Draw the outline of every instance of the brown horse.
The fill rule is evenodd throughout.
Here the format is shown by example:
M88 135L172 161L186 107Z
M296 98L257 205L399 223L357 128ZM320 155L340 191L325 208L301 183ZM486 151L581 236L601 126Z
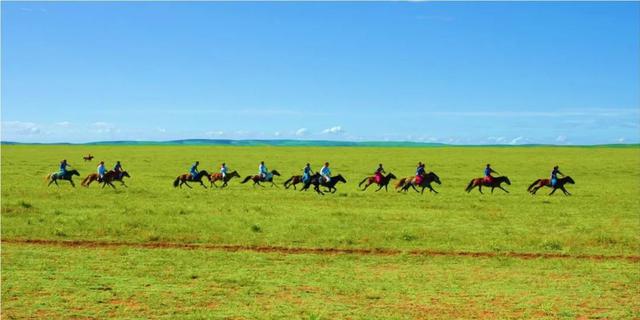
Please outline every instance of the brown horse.
M251 180L255 183L253 184L254 188L257 185L264 187L260 182L270 182L272 186L277 186L273 181L273 177L276 176L280 176L279 172L273 169L267 177L263 177L260 175L248 176L240 183L245 183Z
M360 182L358 186L361 187L366 181L366 184L363 189L360 190L364 191L372 184L378 184L378 189L374 191L376 192L380 191L384 186L386 192L387 191L388 191L387 187L391 180L398 178L392 173L390 173L385 176L383 176L381 181L379 182L381 183L376 182L376 177L374 176L369 176L364 179Z
M482 193L482 186L491 187L491 194L495 190L493 189L498 188L508 193L508 191L502 187L501 188L501 183L505 182L509 185L511 185L510 180L505 176L498 177L492 178L490 182L488 182L483 178L478 178L472 179L468 185L465 190L466 192L470 192L473 188L477 186L480 193Z
M221 173L214 173L209 176L210 183L210 187L211 186L219 187L214 183L217 181L223 181L223 183L221 187L223 188L227 186L229 181L234 177L236 177L240 178L240 176L238 172L234 170L223 177Z
M204 177L208 177L210 176L206 170L202 170L194 177L190 174L189 173L180 175L174 180L173 185L174 187L178 187L179 185L181 189L183 184L190 188L193 188L186 182L198 182L205 188L207 188L202 181L203 176Z
M425 188L428 188L430 192L438 193L431 185L432 181L438 184L442 184L439 178L434 172L430 172L422 176L424 177L419 184L417 184L414 177L408 179L400 191L407 191L410 186L417 192L419 192L416 187L417 186L422 188L420 192L423 195Z
M99 175L96 173L89 174L82 182L81 185L85 187L89 187L92 182L97 181L103 183L103 187L108 184L113 187L115 186L111 183L114 181L119 181L123 187L129 187L125 184L124 180L125 176L131 178L127 171L123 171L118 175L115 171L111 170L104 174L103 181L99 181Z
M296 189L297 191L296 185L303 182L302 177L302 175L295 175L293 176L284 182L283 186L287 189L291 186L293 186L295 191Z
M94 155L93 157L90 153L88 156L83 156L84 161L91 161L94 157Z
M549 187L554 189L548 194L551 195L558 189L562 190L565 195L572 195L564 187L565 184L575 184L575 181L569 176L557 179L556 185L552 187L550 179L539 179L535 181L529 186L527 190L532 194L536 194L539 189L543 187Z
M402 178L397 181L394 188L397 190L400 188L404 187L406 183L411 182L414 177L415 176L410 176L408 177Z
M73 169L73 170L68 171L63 175L61 176L59 172L57 172L50 174L45 177L45 179L49 181L48 186L49 186L53 183L55 183L57 187L58 185L57 180L64 180L69 181L72 186L75 187L75 185L72 179L74 175L80 176L79 172L77 170Z

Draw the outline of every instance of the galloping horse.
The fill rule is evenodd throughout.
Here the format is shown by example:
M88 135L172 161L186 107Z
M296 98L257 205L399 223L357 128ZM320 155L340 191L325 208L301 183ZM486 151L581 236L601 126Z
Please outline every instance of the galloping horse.
M240 176L238 172L234 170L235 171L229 172L231 173L226 174L224 178L223 177L221 173L214 173L209 176L210 183L210 187L211 186L219 187L214 183L217 181L223 181L223 183L221 187L223 188L227 186L229 181L234 177L236 177L240 178Z
M77 170L73 169L74 170L67 171L64 175L60 176L59 172L57 172L50 174L45 177L46 180L49 180L48 186L49 186L53 183L54 183L58 186L57 180L66 180L70 182L73 187L75 187L75 185L72 179L74 175L80 176L79 172Z
M303 182L302 179L302 175L295 175L285 181L283 185L284 185L287 190L290 186L293 186L295 191L296 189L297 191L296 185Z
M360 187L363 183L367 182L367 183L361 191L365 191L370 185L375 183L379 186L377 190L375 192L379 191L384 187L386 192L387 191L388 191L387 187L391 180L398 178L392 173L390 173L385 176L383 176L381 181L380 182L380 183L376 182L376 177L374 176L369 176L360 182L358 186Z
M412 180L415 176L411 176L403 178L402 178L397 181L394 188L397 190L400 188L404 187L405 184Z
M280 176L279 172L275 170L271 170L269 177L264 178L260 175L248 176L240 183L245 183L251 180L254 182L253 186L259 185L263 187L265 187L259 183L262 182L269 182L274 186L278 187L277 186L273 181L273 177L276 176Z
M209 173L205 170L201 170L194 178L191 174L183 174L179 176L174 180L173 185L175 187L181 186L181 189L183 184L190 188L192 188L187 182L187 181L192 182L198 182L205 188L207 188L202 181L203 176L204 177L209 177Z
M88 156L83 156L84 161L91 161L94 157L94 155L93 157L90 153Z
M114 187L112 183L114 181L119 181L122 186L128 187L124 181L124 177L130 177L127 171L122 171L119 176L115 171L111 170L105 174L101 183L103 183L103 188L108 184ZM90 184L95 181L98 181L99 175L96 173L91 173L82 181L81 185L88 188Z
M470 192L473 188L477 186L480 193L482 193L482 186L491 187L491 193L493 193L494 188L499 188L508 193L508 191L502 187L501 188L501 183L505 182L509 185L511 185L510 180L505 176L496 177L491 179L491 182L487 182L482 178L478 178L472 179L468 185L465 190L466 192Z
M559 179L558 178L555 186L552 186L550 179L539 179L535 181L529 186L527 190L532 194L536 194L539 189L543 187L550 187L554 189L548 194L551 195L558 189L561 189L565 195L572 195L565 189L564 185L568 183L569 184L575 184L575 182L570 176L566 176Z
M321 186L326 187L325 193L326 192L334 193L338 190L334 186L339 182L347 183L346 179L340 174L331 178L329 182L326 182L323 177L321 177L319 173L314 173L309 180L300 191L306 191L312 183L314 185L314 189L318 194L325 195L319 188Z
M434 172L430 172L424 176L420 184L415 184L415 178L409 179L404 185L401 190L406 192L410 186L417 192L418 192L416 185L422 188L420 192L423 195L425 188L428 188L430 192L439 193L431 187L431 183L434 182L438 184L442 184L439 178Z

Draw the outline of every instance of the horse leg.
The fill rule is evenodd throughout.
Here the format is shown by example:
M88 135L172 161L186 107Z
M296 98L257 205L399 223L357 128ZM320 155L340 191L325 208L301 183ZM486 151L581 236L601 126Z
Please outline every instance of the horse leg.
M274 186L278 188L280 187L272 181L271 182L273 188Z
M186 182L188 181L185 181L182 183L191 189L192 187ZM182 187L182 184L181 185Z
M491 187L491 194L493 194L494 188L496 187Z
M197 181L201 184L201 186L205 188L206 190L207 187L206 186L202 181L202 180Z
M73 181L73 180L70 179L69 181L73 188L74 187L75 189L75 185Z
M424 194L424 189L425 191L426 186L423 186L420 193L423 194Z
M507 193L509 193L509 191L500 186L497 187L499 188Z
M361 190L361 191L365 191L370 185L370 183L366 183L368 184L365 184L364 188L362 189Z
M52 178L49 182L47 186L49 187L55 180Z
M418 190L413 183L410 184L410 185L413 189L415 191L418 193L420 192Z
M483 194L482 189L482 184L480 184L479 186L478 184L478 189L481 194Z
M120 180L122 186L127 187L127 188L129 187L125 184L124 180Z
M374 191L377 192L381 190L383 186L381 184L378 189Z
M564 187L565 186L562 186L560 187L562 191L563 191L565 195L570 195L572 194L568 192Z
M549 194L549 195L553 195L558 188L554 187L553 189Z

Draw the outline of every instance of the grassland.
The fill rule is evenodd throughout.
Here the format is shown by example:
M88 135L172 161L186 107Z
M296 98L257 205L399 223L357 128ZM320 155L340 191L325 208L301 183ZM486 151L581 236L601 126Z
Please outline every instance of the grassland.
M2 314L3 318L46 317L158 317L165 316L201 318L442 318L463 317L514 318L640 317L640 264L636 258L640 252L640 148L479 148L445 147L415 148L315 147L110 146L2 146ZM307 161L317 170L323 161L331 161L334 173L347 176L348 184L339 184L337 194L324 196L279 188L255 188L232 180L228 189L174 189L170 183L198 159L202 169L213 170L223 161L243 176L256 173L259 160L282 173L279 182L298 172ZM60 159L65 158L84 176L95 171L96 162L84 163L80 157L88 152L109 163L120 160L132 176L127 189L73 188L63 182L61 187L46 187L43 177L54 170ZM411 175L419 159L442 178L438 195L409 193L357 191L357 184L380 163L398 176ZM486 162L511 179L510 194L468 194L463 191L470 178L479 177ZM577 183L568 187L574 196L529 195L525 189L534 179L546 177L555 163ZM286 248L334 248L376 251L371 254L288 252ZM207 248L185 250L175 244L197 244ZM445 253L437 256L410 254L417 250ZM220 249L228 245L247 247L237 252ZM126 245L112 248L104 244L116 242ZM483 253L482 257L455 254L460 253ZM564 255L570 258L554 259L551 255ZM29 244L25 240L50 241ZM381 254L386 250L394 250L395 254Z

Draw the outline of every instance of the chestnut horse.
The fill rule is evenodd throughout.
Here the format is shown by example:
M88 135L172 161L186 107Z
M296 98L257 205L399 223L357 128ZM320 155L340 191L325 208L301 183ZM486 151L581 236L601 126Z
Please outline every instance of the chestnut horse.
M91 161L94 157L94 155L93 157L90 153L88 156L83 156L84 161Z
M508 193L508 191L502 187L501 188L501 183L505 182L509 185L511 185L510 180L505 176L498 177L492 178L490 182L486 182L484 178L478 178L472 179L468 185L465 190L466 192L470 192L473 188L477 186L480 193L482 193L482 186L491 187L491 194L495 190L493 189L498 188Z
M363 183L367 182L363 189L360 190L365 191L370 185L375 183L379 186L377 190L374 191L376 192L380 191L384 186L386 192L387 191L388 191L387 187L391 180L398 178L392 173L390 173L385 176L383 176L381 181L378 184L376 181L376 177L374 176L369 176L360 182L358 186L362 186Z
M397 190L398 189L404 187L405 184L411 181L416 176L411 176L403 178L402 178L397 181L394 188Z
M438 193L431 185L432 181L438 184L442 184L439 178L434 172L430 172L425 174L422 179L420 184L416 184L415 177L407 178L406 182L400 191L407 191L410 186L417 192L419 192L416 187L416 185L422 188L420 192L423 195L425 188L428 188L430 192Z
M326 182L324 178L320 174L316 172L309 180L300 191L306 191L312 183L314 185L314 189L318 194L325 195L319 188L321 186L326 187L325 193L326 192L334 193L338 190L334 186L339 182L347 183L346 179L342 175L338 174L337 176L331 177L329 182Z
M209 177L210 182L210 186L214 187L212 186L219 187L214 183L217 181L223 181L221 188L223 188L227 186L229 181L234 177L236 177L240 178L240 176L238 172L234 170L235 171L229 172L231 173L226 174L224 178L223 177L221 173L212 173Z
M558 189L562 190L565 195L572 195L564 187L565 184L575 184L574 180L570 176L566 176L556 180L556 185L552 187L550 179L539 179L535 181L529 186L527 190L532 194L536 194L539 189L543 187L550 187L554 189L548 194L551 195Z
M99 182L103 183L103 188L108 184L113 187L112 181L119 181L122 186L128 187L124 181L124 177L130 177L127 171L122 171L119 176L115 171L111 170L104 174L103 180ZM98 181L99 175L96 173L91 173L82 181L81 185L88 188L90 184L95 181Z
M260 175L248 176L240 183L245 183L251 180L254 182L253 186L259 185L263 187L265 187L259 183L262 182L270 182L272 186L277 186L273 181L273 177L276 176L280 176L279 172L275 170L271 170L269 177L264 178Z
M181 189L183 184L190 188L193 188L186 182L198 182L205 188L207 188L202 181L203 176L204 177L209 177L209 173L205 170L203 170L198 173L196 177L194 177L190 174L189 173L180 175L174 180L173 185L174 187L178 187L179 185Z
M287 190L290 186L293 186L295 191L296 189L297 191L296 185L303 182L302 179L302 175L295 175L285 181L283 185L284 185Z
M49 186L53 183L55 183L57 187L58 185L57 180L65 180L70 182L73 187L75 187L75 185L72 179L74 175L80 176L79 172L77 170L73 169L74 170L67 171L64 175L60 176L59 172L57 172L50 174L45 177L45 179L49 181L48 186Z

